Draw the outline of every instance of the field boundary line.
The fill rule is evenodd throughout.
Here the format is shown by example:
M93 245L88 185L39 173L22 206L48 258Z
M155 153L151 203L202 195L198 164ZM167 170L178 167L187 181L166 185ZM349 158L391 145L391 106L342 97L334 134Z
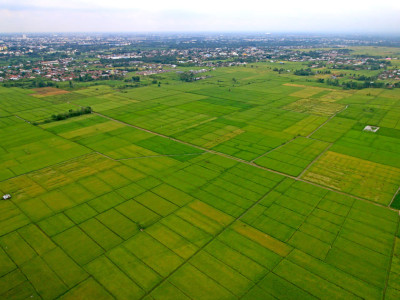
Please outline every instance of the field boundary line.
M121 161L130 160L147 158L162 157L168 157L185 156L189 156L202 155L206 154L206 152L196 153L190 153L178 154L156 155L140 156L136 157L132 157L116 159L109 156L103 153L94 150L94 149L88 148L94 151L93 152L105 157L108 159L118 162Z
M394 239L393 244L389 261L389 266L387 272L386 280L385 281L385 286L383 290L383 295L382 299L385 299L387 288L389 284L390 272L391 272L393 259L396 243L397 236L398 235L394 234ZM397 229L399 226L399 222L400 220L398 215L397 222ZM399 214L400 216L400 213Z
M297 138L301 136L295 136L295 137L289 140L274 148L255 158L250 161L252 163L254 163L254 161L274 151L297 139Z
M39 171L43 170L47 168L52 168L50 167L56 166L61 164L66 163L75 159L78 159L83 157L88 156L95 153L98 154L100 154L96 152L91 152L84 154L59 162L45 166L44 167L33 170L17 175L10 177L1 181L0 182L3 182L11 179L16 178L20 176L26 175L30 173Z
M309 138L322 127L332 119L338 114L342 112L347 109L349 105L347 104L344 108L339 111L338 111L326 120L326 121L316 128L316 129L306 136L308 138Z
M326 186L315 183L304 179L271 169L257 165L257 164L223 153L219 152L199 146L171 137L134 125L124 122L102 114L101 113L93 112L95 114L113 121L118 122L146 132L175 141L176 142L180 143L202 150L206 152L224 157L242 163L259 168L288 178L291 178L297 181L301 181L312 185L344 195L348 196L352 198L368 202L374 205L382 207L398 212L400 210L394 209L389 207L373 201L368 199L367 199L354 195Z
M30 259L30 260L20 265L18 265L12 257L5 251L4 247L0 246L0 250L1 248L5 254L7 258L9 258L16 267L16 268L2 275L2 278L16 271L17 270L20 272L27 282L29 282L34 292L41 297L40 293L38 291L35 286L31 283L25 273L21 270L22 265L23 265L37 257L43 258L41 256L37 254L36 250L32 248L29 243L27 243L23 237L18 232L18 234L24 242L28 244L31 249L36 253L35 257ZM9 287L4 293L4 294L8 292L15 287ZM52 268L49 267L47 263L44 259L42 259L47 266L55 273ZM25 225L21 227L11 232L16 232L21 228L22 228L28 225ZM56 273L57 278L61 280L64 283L57 274ZM24 214L27 218L29 217ZM18 284L16 287L20 286ZM9 234L8 232L6 235ZM45 254L48 252L44 253Z
M224 157L229 159L265 170L288 178L291 178L297 181L301 181L312 185L344 195L360 200L368 202L374 205L387 208L393 211L397 212L400 210L395 209L367 199L353 195L347 193L333 188L318 184L304 179L281 172L275 170L260 166L256 164L236 157L199 146L164 135L138 126L121 121L94 111L92 113L110 120L150 133L183 144L193 147L206 152ZM92 151L92 152L85 154L70 159L70 160L94 153L104 155L102 156L107 157L107 156L101 153L94 151L90 148L86 147L88 149ZM27 172L10 178L14 178L31 172ZM60 163L57 163L46 167L49 167ZM47 131L43 127L42 130ZM46 168L44 167L38 170ZM115 160L113 159L108 157L110 159Z
M350 213L353 208L355 201L349 206L349 209L342 224L341 223L340 228L331 244L329 244L330 249L328 251L324 259L315 257L310 254L305 252L306 254L311 256L315 259L326 264L325 259L333 247L343 228L345 224L349 218ZM361 297L352 291L333 282L333 281L321 276L320 274L316 274L313 270L307 269L303 266L290 260L288 260L292 263L300 267L313 274L318 276L336 286L358 297ZM326 211L326 210L318 207L322 200L326 198L327 194L321 198L316 205L304 220L302 223L285 243L290 245L289 241L293 236L296 232L300 231L301 226L306 222L308 217L312 215L312 214L316 209L320 209ZM331 267L352 277L367 284L371 284L363 279L362 279L340 269L333 265L329 264ZM275 267L271 272L280 277L289 283L294 284L288 280L282 277L274 272ZM302 251L294 247L288 256L296 249ZM316 237L316 239L327 244L327 243ZM297 212L293 210L287 207L288 210L295 212ZM364 246L353 241L348 240L362 246ZM304 234L308 235L307 233L303 232ZM276 201L272 202L276 204ZM331 213L336 215L335 213L331 212ZM275 205L280 205L279 203ZM298 287L302 289L299 285ZM349 239L343 238L347 240ZM373 251L375 250L369 249ZM310 294L312 293L307 292ZM329 222L331 221L326 221Z
M400 185L399 187L393 196L388 206L390 209L391 207L391 205L398 194L399 194L400 190Z
M82 266L71 257L70 254L65 251L63 247L62 247L55 241L38 225L39 221L34 222L32 218L23 211L18 204L13 201L13 203L20 211L30 222L29 224L26 224L10 232L1 236L4 236L13 232L18 232L18 230L24 227L30 226L34 226L38 230L52 242L56 247L49 250L45 252L40 255L22 235L20 235L21 239L31 247L33 251L37 254L34 258L39 257L49 268L56 276L60 281L68 287L64 280L53 270L48 263L43 257L46 254L58 248L70 259L79 266L79 268L83 270L88 276L84 279L77 283L73 286L69 288L64 292L57 296L58 298L67 293L73 288L77 286L91 277L102 286L94 277L85 270L83 266ZM35 292L41 297L42 296L31 282L24 273L21 269L22 265L18 265L14 260L14 259L10 257L6 251L4 251L8 258L12 260L13 263L17 266L17 270L19 270L31 285ZM101 246L88 235L88 237L92 240L103 249ZM83 231L76 223L72 228L76 226ZM72 220L62 212L60 212L64 215L70 220ZM15 269L7 273L8 274L16 270ZM58 213L54 213L53 216L57 214ZM23 264L29 263L28 261ZM0 249L2 249L1 245Z
M340 226L340 228L337 233L335 237L330 246L330 248L326 255L322 261L324 261L329 254L332 249L333 249L334 245L339 237L347 220L349 217L351 211L352 211L355 201L354 201L351 206L350 206L348 211L343 222ZM357 244L359 243L353 242Z
M28 120L23 118L15 114L14 116L19 119L24 121L25 122L29 124L33 124Z
M207 153L205 152L201 152L203 153L192 153L178 154L160 155L141 156L137 157L125 158L119 159L115 159L116 161L120 161L136 159L148 158L157 157L168 157L183 156L187 156L202 155Z
M207 274L196 266L190 262L188 261L187 263L195 269L201 273L223 289L225 290L234 297L239 297L236 295L230 290L226 287L220 283L215 279ZM226 265L227 264L220 262L223 264L228 268L232 268L230 266ZM182 290L181 289L172 283L173 282L167 281L172 284L180 290ZM190 297L188 297L192 299L194 298ZM195 298L194 300L196 300Z
M307 215L301 223L290 236L290 237L287 238L287 242L290 246L289 242L296 233L300 231L300 229L302 226L317 208L319 209L318 207L323 199L325 199L326 195L330 192L327 191L325 195L319 199L319 200ZM296 211L281 205L279 203L275 203L278 201L276 199L273 203L273 204L278 205L289 210L294 212L298 214L300 214L300 213ZM313 237L316 239L322 242L327 244L327 243L318 238ZM309 235L308 233L304 232L303 232L304 234ZM291 185L288 189L292 187ZM295 199L291 197L289 197L292 199Z
M283 179L279 181L265 193L256 201L252 204L241 214L237 217L235 218L218 232L208 241L202 246L198 248L196 252L195 252L189 257L180 265L167 276L163 278L160 282L151 289L148 291L146 293L141 299L148 295L154 290L166 281L167 281L169 277L176 273L179 270L187 263L189 263L190 259L192 258L200 252L207 246L234 224L236 222L242 218L245 214L260 202L272 191L281 183Z
M332 143L328 145L316 158L309 163L306 167L297 177L300 178L314 163L324 154L332 147L333 143Z
M194 300L196 300L191 297L184 291L173 283L174 282L168 281L168 283L175 287L178 290L188 298L189 299ZM220 286L222 287L220 288L227 289L221 285L218 283L216 283ZM213 280L213 279L206 275L206 276L212 280ZM195 268L193 265L191 266ZM200 269L199 272L201 272ZM202 273L204 274L203 271Z
M185 128L183 131L185 131L192 128L214 121L218 119L217 117L213 117L202 121L198 123L196 123L186 127Z

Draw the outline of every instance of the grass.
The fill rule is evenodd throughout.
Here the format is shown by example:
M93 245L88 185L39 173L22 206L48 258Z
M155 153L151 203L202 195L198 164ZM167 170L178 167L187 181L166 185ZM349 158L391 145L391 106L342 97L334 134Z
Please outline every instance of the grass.
M192 84L172 81L159 87L137 88L123 92L101 85L58 94L53 90L42 90L40 96L18 89L1 89L0 132L3 139L0 148L0 192L12 194L11 200L0 201L0 299L79 299L304 299L335 298L396 299L400 293L399 273L398 211L388 207L400 184L399 124L396 119L399 105L397 90L364 93L336 90L288 74L278 75L269 69L271 64L256 63L254 67L223 68L210 72L215 76ZM97 113L35 126L19 118L31 121L44 119L78 105L91 106ZM382 126L377 133L362 132L365 125ZM394 197L391 208L399 209L399 197ZM277 170L281 175L263 169ZM332 117L347 105L347 109Z

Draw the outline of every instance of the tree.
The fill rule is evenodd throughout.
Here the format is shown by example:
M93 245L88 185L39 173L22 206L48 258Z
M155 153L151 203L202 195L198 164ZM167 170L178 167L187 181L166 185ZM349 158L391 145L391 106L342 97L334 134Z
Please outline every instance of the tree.
M132 76L131 80L133 81L131 82L140 82L140 76Z
M67 113L52 114L51 119L54 121L64 120L67 119L71 117L79 116L84 114L88 114L92 113L92 111L91 107L84 107L79 110L74 111L76 110L69 109ZM47 122L50 122L52 120L47 120Z
M194 81L195 79L193 72L187 71L188 72L184 72L179 74L179 78L181 81L190 82Z
M307 69L302 69L296 70L294 71L294 75L301 76L305 76L314 75L314 72L309 68L305 68Z

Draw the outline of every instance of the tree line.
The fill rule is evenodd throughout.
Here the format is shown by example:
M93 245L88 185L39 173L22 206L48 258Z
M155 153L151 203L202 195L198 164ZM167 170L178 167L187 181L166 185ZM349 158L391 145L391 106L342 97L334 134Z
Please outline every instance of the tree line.
M90 107L82 107L81 109L75 110L70 109L69 111L65 113L53 114L51 117L51 119L47 119L45 122L47 123L53 121L57 121L64 120L69 118L92 113L92 108Z

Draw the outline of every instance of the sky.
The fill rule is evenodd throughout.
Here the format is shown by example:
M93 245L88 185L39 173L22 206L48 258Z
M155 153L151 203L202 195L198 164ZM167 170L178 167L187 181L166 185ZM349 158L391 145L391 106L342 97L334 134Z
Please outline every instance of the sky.
M179 0L70 0L0 0L0 32L18 32L22 33L37 32L250 32L268 32L272 33L289 32L362 33L377 33L400 34L400 0L338 0L332 1L310 0L284 0L278 1L244 0L240 1L212 0L185 1Z

